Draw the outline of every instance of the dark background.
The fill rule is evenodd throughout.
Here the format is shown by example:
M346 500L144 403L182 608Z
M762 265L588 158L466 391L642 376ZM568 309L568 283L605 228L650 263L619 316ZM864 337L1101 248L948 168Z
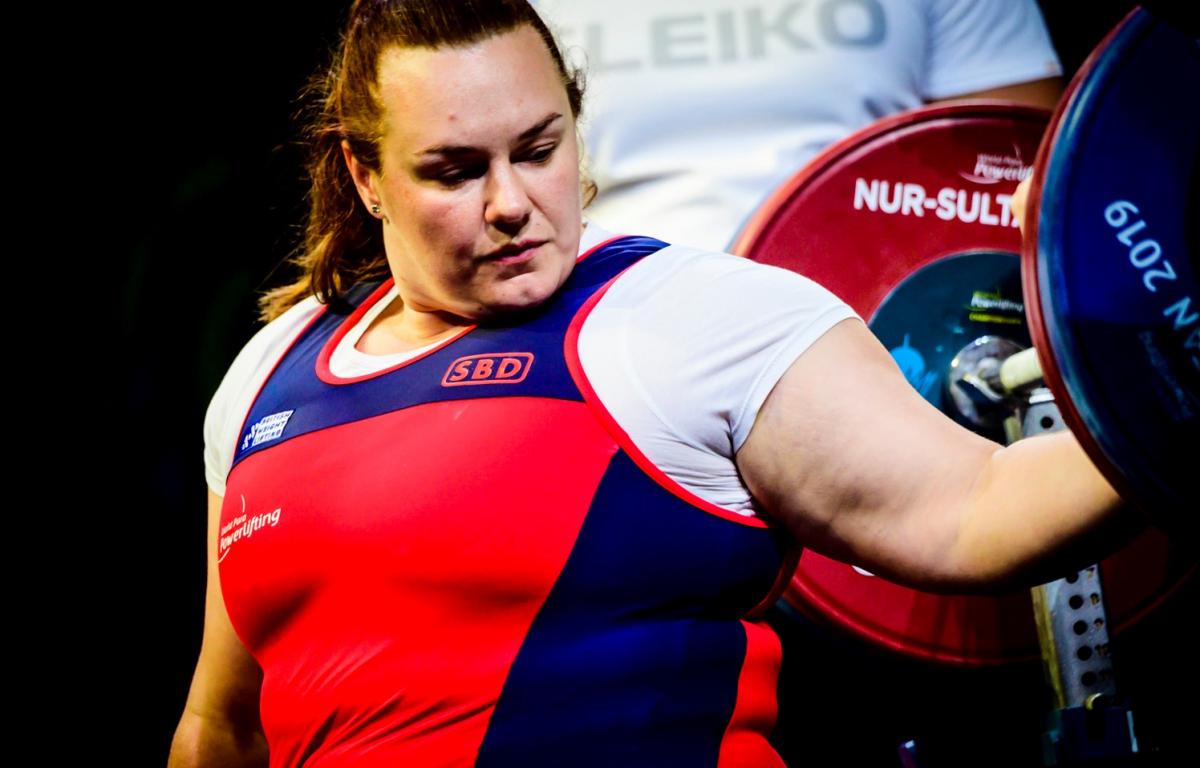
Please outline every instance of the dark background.
M107 512L82 530L106 543L86 559L79 586L86 599L75 624L80 649L70 693L103 734L95 748L127 765L162 765L184 701L202 633L205 512L201 425L208 400L233 356L256 328L253 294L281 280L277 268L293 246L302 211L300 159L290 117L300 88L335 39L343 8L272 2L173 6L170 20L128 6L106 13L107 34L82 65L103 87L69 104L99 128L87 140L105 143L102 161L86 163L87 177L104 179L93 196L118 263L104 261L96 287L114 299L119 339L98 354L104 386L114 389L98 418L119 420L97 450L101 472L119 457L133 470L114 540ZM844 765L897 766L896 744L917 737L933 766L1037 765L1044 699L1038 665L967 671L911 663L805 623L781 620L789 653L778 740L786 756L805 766ZM1195 635L1182 632L1197 603L1195 589L1117 640L1120 680L1138 708L1142 745L1174 760L1198 751L1189 745L1198 715ZM1099 39L1132 6L1129 2L1042 0L1043 10L1067 73L1071 74Z

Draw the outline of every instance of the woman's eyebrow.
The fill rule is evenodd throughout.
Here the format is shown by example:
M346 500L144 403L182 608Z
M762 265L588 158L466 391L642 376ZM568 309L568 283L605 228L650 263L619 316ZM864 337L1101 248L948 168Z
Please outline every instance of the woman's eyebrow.
M540 133L551 125L555 121L563 116L559 113L554 112L548 115L538 123L520 134L519 140L525 140L533 137Z
M433 155L446 156L458 156L478 153L478 149L474 147L457 145L437 145L418 153L418 157L424 157ZM517 140L525 141L541 133L557 120L563 118L561 113L553 112L520 134Z

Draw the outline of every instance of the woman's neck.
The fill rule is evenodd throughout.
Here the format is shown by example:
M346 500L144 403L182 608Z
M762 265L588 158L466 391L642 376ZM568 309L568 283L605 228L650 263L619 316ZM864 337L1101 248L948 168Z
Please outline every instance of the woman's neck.
M448 337L472 324L469 320L441 311L423 311L405 303L400 296L396 295L363 333L355 345L355 349L366 354L379 355L394 354L421 348Z

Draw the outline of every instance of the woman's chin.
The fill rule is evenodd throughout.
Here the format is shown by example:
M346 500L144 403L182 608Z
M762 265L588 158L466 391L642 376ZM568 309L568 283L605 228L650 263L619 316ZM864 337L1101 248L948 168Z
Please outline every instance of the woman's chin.
M551 298L559 287L560 283L543 275L529 274L506 281L502 288L484 299L481 305L481 310L487 317L496 318L512 314L519 314L535 309Z

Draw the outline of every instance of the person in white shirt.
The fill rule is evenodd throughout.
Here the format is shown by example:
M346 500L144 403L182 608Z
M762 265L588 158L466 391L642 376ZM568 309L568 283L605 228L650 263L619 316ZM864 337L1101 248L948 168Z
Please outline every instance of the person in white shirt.
M993 98L1052 108L1061 94L1061 68L1035 0L585 0L538 0L535 5L564 45L569 60L586 73L589 101L582 122L588 166L601 192L588 214L604 227L654 236L671 242L725 251L759 203L822 148L886 115L945 99Z

